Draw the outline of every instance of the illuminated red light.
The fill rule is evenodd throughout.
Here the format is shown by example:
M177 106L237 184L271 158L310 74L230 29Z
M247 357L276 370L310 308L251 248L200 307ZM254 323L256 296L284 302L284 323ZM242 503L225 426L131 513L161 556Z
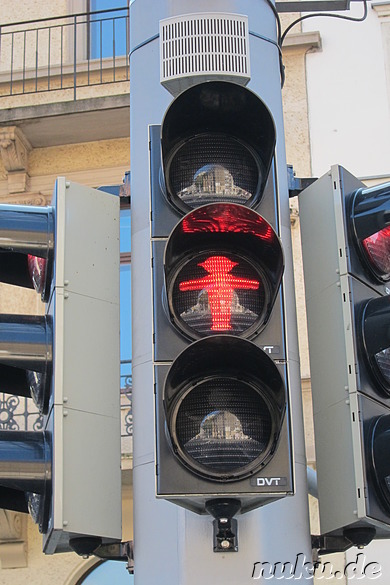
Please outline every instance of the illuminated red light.
M218 233L233 233L250 234L260 238L260 239L272 241L275 236L272 227L260 215L255 218L251 213L246 210L238 209L236 205L220 204L214 206L214 212L212 216L207 209L200 208L183 219L182 226L182 232L187 233L211 232Z
M207 275L201 278L181 282L178 289L183 292L188 291L207 290L209 304L212 317L212 331L226 331L232 328L231 324L232 306L234 292L236 289L253 290L257 290L260 285L259 281L238 277L230 273L232 269L239 264L232 261L228 258L224 256L211 256L197 265L206 269Z
M41 294L43 293L45 285L47 265L47 259L46 259L28 254L28 266L30 275L36 291Z
M390 226L388 226L361 241L368 256L370 262L375 268L378 271L383 275L390 275Z

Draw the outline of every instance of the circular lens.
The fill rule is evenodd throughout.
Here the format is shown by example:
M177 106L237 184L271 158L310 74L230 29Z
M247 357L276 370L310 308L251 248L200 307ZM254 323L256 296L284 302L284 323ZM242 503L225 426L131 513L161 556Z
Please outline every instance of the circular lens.
M258 194L262 178L262 173L253 153L241 142L227 135L215 134L206 134L194 137L183 144L176 152L172 160L169 172L169 179L172 196L188 208L193 208L218 201L231 202L246 204Z
M366 253L368 261L373 270L384 280L386 281L390 279L390 227L386 227L381 230L366 238L361 242Z
M390 348L387 348L377 353L374 357L377 365L377 366L384 380L388 387L390 387Z
M384 504L389 512L390 508L390 460L388 455L390 451L390 415L383 415L376 420L372 435L372 460L374 471L375 480Z
M238 380L220 377L215 377L194 386L181 401L171 422L174 441L178 448L178 455L201 475L226 480L228 476L234 479L250 474L251 470L262 463L266 459L272 445L271 441L274 433L273 417L269 406L257 391L247 383Z
M47 259L28 254L27 258L28 260L28 266L30 275L35 289L38 293L43 294L45 286L46 281Z
M259 323L264 315L267 294L264 279L258 269L253 264L235 254L224 254L216 255L209 253L203 253L187 262L178 272L174 280L170 299L172 311L176 318L179 326L187 328L201 336L217 333L229 333L240 334L245 333L254 326Z
M385 392L388 398L390 394L390 297L387 295L369 299L363 307L361 320L362 328L362 345L361 350L368 366L367 370L374 383L374 389L378 390L380 393Z
M46 414L47 412L50 395L50 384L51 382L49 373L51 368L47 367L45 372L39 372L30 370L26 370L26 375L30 390L31 395L36 406L37 406L41 413Z

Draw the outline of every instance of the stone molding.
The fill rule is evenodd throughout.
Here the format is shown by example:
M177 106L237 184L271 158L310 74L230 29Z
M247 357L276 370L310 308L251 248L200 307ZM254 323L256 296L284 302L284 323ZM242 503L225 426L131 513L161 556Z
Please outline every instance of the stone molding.
M51 200L51 196L46 196L40 193L18 193L11 196L3 197L5 198L0 197L0 203L15 204L24 205L41 206L45 206L49 204Z
M373 3L371 8L377 12L379 18L383 18L388 19L390 20L390 2L383 2L379 3Z
M27 519L26 515L16 512L4 510L0 509L0 560L1 568L6 569L27 567Z
M292 33L287 34L283 44L283 51L290 49L301 49L306 51L316 49L320 50L322 47L322 43L320 33L317 31L310 31L306 32Z
M4 167L7 172L8 186L9 194L26 192L29 188L28 161L29 154L32 148L28 140L20 129L15 126L10 126L6 127L0 127L0 153Z

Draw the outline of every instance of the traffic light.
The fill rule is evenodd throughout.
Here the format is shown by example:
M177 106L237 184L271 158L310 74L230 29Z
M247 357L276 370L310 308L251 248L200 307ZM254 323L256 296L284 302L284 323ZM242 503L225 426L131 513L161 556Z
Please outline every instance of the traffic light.
M343 536L357 545L368 543L375 536L381 538L390 536L390 331L390 183L369 188L341 167L335 165L332 170L300 194L299 202L305 283L314 419L321 534Z
M153 275L155 390L156 398L156 463L157 495L198 513L218 514L226 506L245 511L294 493L294 487L289 400L288 367L284 327L283 288L284 257L279 232L277 173L274 158L276 135L273 119L268 109L258 96L243 86L223 81L211 81L193 86L182 93L168 107L161 126L150 126L151 162L151 239Z
M2 391L18 396L32 397L41 414L41 430L4 430L0 432L0 507L31 513L43 536L43 551L48 554L72 550L88 554L101 544L121 539L121 517L119 337L119 198L59 178L56 183L52 204L46 207L0 205L0 282L36 289L45 303L45 315L0 314L0 379Z

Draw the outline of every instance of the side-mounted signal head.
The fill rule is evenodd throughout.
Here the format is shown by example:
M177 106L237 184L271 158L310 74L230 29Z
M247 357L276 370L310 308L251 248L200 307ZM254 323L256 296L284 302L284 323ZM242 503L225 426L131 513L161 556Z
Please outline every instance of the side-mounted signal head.
M358 189L354 195L352 202L351 216L354 234L355 243L368 271L380 282L386 282L390 280L390 183L386 183L375 187L364 189Z
M242 86L227 82L216 81L198 84L179 95L167 110L162 126L162 163L166 195L171 203L181 212L185 213L194 208L210 203L220 201L240 203L251 207L258 203L261 198L269 172L276 140L276 132L272 117L267 107L254 93Z
M43 301L47 303L50 293L50 287L53 271L54 239L54 226L53 209L49 207L40 207L16 205L1 205L0 212L0 281L9 284L35 289L41 296Z
M49 299L54 268L54 211L52 207L41 207L14 205L0 205L0 282L27 288L34 288L46 303ZM25 397L32 396L41 413L47 413L52 381L52 355L53 339L52 324L49 317L24 315L10 315L2 314L0 318L0 373L3 391Z
M179 330L192 340L212 334L235 334L249 339L264 328L268 320L278 292L284 266L282 246L277 235L269 223L256 212L244 206L230 203L215 203L198 208L187 214L177 225L167 243L164 260L166 301L170 319Z

